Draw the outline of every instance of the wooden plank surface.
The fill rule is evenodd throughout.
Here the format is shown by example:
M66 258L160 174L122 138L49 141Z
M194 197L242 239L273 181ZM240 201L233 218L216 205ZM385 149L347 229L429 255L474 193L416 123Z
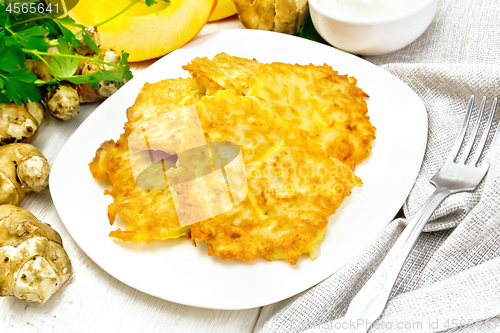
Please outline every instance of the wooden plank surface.
M74 272L72 279L44 305L24 302L13 297L0 298L0 332L12 333L27 332L70 332L74 333L83 332L204 332L211 333L220 332L243 333L252 332L259 316L260 308L236 311L224 311L204 309L180 305L159 299L140 292L120 282L109 275L88 258L74 241L57 214L50 196L50 191L28 195L21 206L29 210L41 220L50 224L61 234L65 248L72 261ZM49 115L43 124L34 145L42 151L52 165L64 144L71 135L99 104L83 105L80 114L72 120L64 122L56 119ZM198 35L202 36L215 31L242 27L238 20L232 19L219 23L207 25ZM154 61L150 61L132 65L133 70L136 75ZM81 202L81 212L86 209L85 202Z

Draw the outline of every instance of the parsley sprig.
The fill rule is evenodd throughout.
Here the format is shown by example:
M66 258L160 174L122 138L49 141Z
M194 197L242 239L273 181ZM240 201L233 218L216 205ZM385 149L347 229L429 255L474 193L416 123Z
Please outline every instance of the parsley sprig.
M41 101L40 87L54 85L64 81L76 84L89 83L93 88L97 88L100 81L113 81L122 84L131 79L133 75L127 63L128 53L122 52L120 64L104 62L97 46L91 38L83 25L77 24L70 16L60 17L37 13L8 13L4 1L0 0L0 103L14 102L18 104L31 101ZM25 67L26 59L39 59L47 65L49 72L53 77L52 81L41 81ZM98 73L75 76L80 60L90 61L97 65ZM86 45L95 52L95 56L89 57L75 54L74 49L82 45L76 36L80 33ZM111 71L104 69L100 65L113 66L117 71ZM49 48L56 46L59 53L48 53ZM76 35L66 27L75 27ZM155 0L146 0L148 6L153 4ZM139 0L132 0L133 5ZM43 0L37 1L42 4Z

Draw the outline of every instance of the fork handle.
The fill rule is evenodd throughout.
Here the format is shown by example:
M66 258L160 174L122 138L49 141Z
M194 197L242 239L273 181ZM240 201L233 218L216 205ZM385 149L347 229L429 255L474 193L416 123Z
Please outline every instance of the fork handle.
M347 313L343 318L334 321L327 332L348 333L362 333L367 332L372 324L382 314L396 280L410 252L428 220L434 211L445 198L452 193L448 188L440 187L431 195L420 209L410 221L403 232L378 268L350 303ZM309 330L305 332L319 332L321 331Z

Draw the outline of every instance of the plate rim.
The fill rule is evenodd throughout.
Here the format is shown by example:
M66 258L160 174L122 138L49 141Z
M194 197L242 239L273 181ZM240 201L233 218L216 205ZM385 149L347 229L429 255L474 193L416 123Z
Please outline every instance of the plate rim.
M327 275L319 278L311 285L298 291L287 292L285 297L281 296L274 299L261 302L249 302L245 304L227 306L215 305L209 305L204 303L181 300L156 293L126 281L121 277L115 276L105 265L101 265L100 260L85 250L86 244L81 245L79 237L75 237L71 223L67 224L68 219L64 210L60 205L60 199L61 192L58 188L57 183L60 182L60 178L63 173L59 171L66 151L70 149L74 143L76 135L84 126L84 124L95 118L98 118L105 108L113 102L113 96L96 108L93 112L70 137L58 154L52 168L52 173L50 179L50 189L55 208L68 231L76 243L88 257L102 269L115 278L125 284L142 292L168 301L191 306L213 309L228 310L238 310L258 307L274 303L295 295L319 283L335 273L341 266ZM325 45L293 36L277 34L272 32L249 30L238 30L226 30L213 33L199 38L187 44L183 47L163 57L135 76L128 84L142 80L157 67L160 68L164 61L185 50L190 48L197 47L216 38L235 35L240 38L244 35L260 35L264 38L275 38L284 40L294 38L299 41L312 44L334 54L353 57L360 61L370 65L375 71L379 71L399 84L413 94L420 103L424 113L419 116L425 116L425 139L418 154L417 152L419 162L418 167L411 178L411 183L405 195L398 204L400 208L406 199L418 175L418 170L420 170L427 144L428 120L424 105L416 93L398 78L385 71L381 68L363 59ZM363 246L362 250L351 256L351 260L360 253L376 239L375 235L371 241ZM93 147L95 151L98 147ZM382 233L385 226L380 231Z

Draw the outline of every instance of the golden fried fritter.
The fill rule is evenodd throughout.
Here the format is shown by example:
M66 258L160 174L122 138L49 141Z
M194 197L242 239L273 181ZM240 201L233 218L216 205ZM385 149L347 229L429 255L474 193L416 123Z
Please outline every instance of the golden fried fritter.
M193 79L178 79L174 80L166 80L153 84L146 83L133 106L127 110L128 121L125 125L125 133L120 136L116 143L112 140L103 143L96 153L94 160L89 164L90 170L94 178L104 181L109 179L113 187L104 192L114 197L114 201L108 208L108 217L111 224L115 221L116 215L119 215L129 223L126 230L119 229L111 232L110 236L126 241L144 241L149 242L155 239L164 239L175 238L185 235L189 232L189 228L180 226L172 198L169 189L150 189L142 187L137 184L132 171L128 146L128 137L132 129L136 128L140 123L152 118L161 113L191 104L204 95L204 89Z
M126 140L120 139L117 143L110 141L104 142L96 153L94 160L89 164L91 172L96 179L103 180L109 179L113 186L103 193L113 196L114 202L108 206L108 218L112 225L118 214L129 223L126 230L117 229L111 232L110 236L126 241L140 242L141 241L150 242L154 239L164 239L175 238L185 235L189 232L189 227L180 227L169 189L147 189L137 185L132 172L129 153Z
M207 58L196 58L190 63L181 68L189 71L193 77L197 79L208 91L211 94L218 90L229 89L245 95L248 90L249 77L255 74L260 65L255 59L252 60L240 57L230 56L225 53L220 53L211 60Z
M301 66L278 63L262 65L259 69L258 73L250 78L249 83L250 92L246 95L258 97L268 102L277 114L305 132L317 143L321 145L327 155L338 159L348 165L355 166L368 157L371 149L371 143L375 138L375 130L367 115L367 106L364 98L369 96L356 86L356 79L345 75L341 76L328 65L316 66L311 65Z
M245 163L249 195L245 200L229 211L205 221L191 225L191 239L199 241L207 241L210 251L224 259L252 260L260 256L272 259L287 259L290 263L295 264L300 254L318 251L314 246L323 238L327 224L327 218L334 213L353 186L361 186L361 180L355 176L350 168L337 160L324 157L320 147L308 141L306 136L295 135L290 124L281 120L262 103L253 98L238 96L231 90L225 90L203 98L195 104L208 142L228 141L240 145ZM279 121L280 126L271 126Z
M265 64L260 64L257 71L252 60L252 71L241 70L242 59L224 54L220 59L217 55L212 61L206 58L195 58L189 65L182 67L190 71L191 75L199 80L208 90L235 89L247 96L254 96L267 102L271 108L280 118L288 121L296 127L301 129L315 142L321 145L324 152L329 156L337 158L347 165L354 166L358 164L368 157L371 149L371 143L375 138L375 127L371 124L367 115L367 106L364 98L369 96L356 86L356 78L345 75L340 75L328 65L318 66L309 65L305 66L279 63ZM221 81L220 76L224 74L220 68L224 68L224 72L232 72ZM217 81L217 85L212 84Z
M127 115L128 121L125 125L126 130L132 130L136 128L142 119L148 120L161 114L178 108L192 104L205 95L205 89L197 80L180 78L176 79L163 80L153 84L146 83L142 89L135 102L127 111Z
M335 159L329 159L307 152L303 146L282 146L273 154L261 161L247 165L247 179L249 186L249 194L244 201L229 211L205 221L191 225L191 239L208 242L209 254L214 254L223 259L253 260L257 257L264 257L271 260L286 259L293 265L297 262L299 255L309 253L313 259L319 254L319 244L325 234L329 216L335 212L346 196L350 195L352 187L362 185L361 180L353 174L351 168Z
M257 61L220 54L212 60L198 58L183 68L191 71L193 79L165 80L157 83L145 85L133 106L128 109L125 131L117 141L103 142L89 168L96 179L111 181L112 187L104 192L113 196L114 202L108 207L108 217L112 224L118 214L128 222L128 229L112 231L110 236L126 241L150 241L154 239L166 239L189 235L193 244L207 242L210 255L216 255L223 259L252 260L260 256L270 260L285 259L294 265L301 254L309 254L314 259L319 253L319 245L326 232L329 216L333 214L354 186L361 186L363 182L353 173L352 164L358 163L367 156L375 132L366 115L365 93L356 86L355 79L339 75L328 66L304 66L281 64L260 65ZM198 178L201 168L195 168L202 163L205 174L213 172L214 159L211 163L203 162L210 154L191 149L187 154L178 153L173 159L164 151L165 158L135 177L131 165L136 163L136 156L129 152L129 146L156 155L155 147L161 147L166 136L191 137L188 110L196 112L207 144L215 142L229 142L239 146L244 162L249 194L231 209L203 221L182 227L178 220L187 212L177 210L170 189L158 187L157 181L162 181L176 174ZM144 146L135 144L134 129L140 129L148 133ZM194 207L203 217L203 212L210 212L214 204L213 197L204 200L203 207ZM183 186L182 190L187 199L196 194L192 185ZM183 116L163 124L158 119L174 118L173 110Z

